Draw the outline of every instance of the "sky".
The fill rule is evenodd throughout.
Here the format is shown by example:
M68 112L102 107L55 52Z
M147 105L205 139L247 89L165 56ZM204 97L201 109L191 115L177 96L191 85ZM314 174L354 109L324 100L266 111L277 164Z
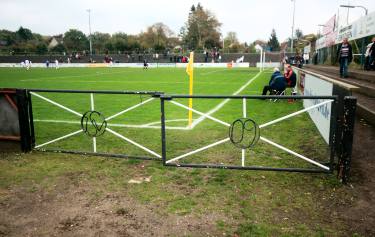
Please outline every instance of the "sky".
M16 30L21 26L28 28L37 33L44 35L54 35L63 33L70 29L79 29L88 35L89 31L88 14L87 9L91 9L91 26L92 32L98 31L107 33L124 32L130 34L137 34L156 22L162 22L167 25L177 34L186 21L191 6L200 2L203 7L211 11L222 24L221 31L224 36L230 31L236 32L240 42L252 42L258 39L268 40L272 29L276 30L280 42L291 36L293 15L293 0L170 0L145 0L141 1L131 0L63 0L59 1L47 0L0 0L0 29ZM375 0L295 0L295 28L301 29L304 34L317 33L319 29L319 24L323 24L339 11L340 16L346 20L347 9L339 8L339 4L363 5L371 12L375 11ZM354 8L349 11L349 23L364 15L364 10L360 8Z

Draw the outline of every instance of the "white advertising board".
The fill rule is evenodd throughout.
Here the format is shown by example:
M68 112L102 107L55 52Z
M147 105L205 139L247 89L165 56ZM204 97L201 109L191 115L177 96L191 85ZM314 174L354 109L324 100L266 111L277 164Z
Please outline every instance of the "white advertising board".
M375 12L371 12L366 16L364 16L353 22L349 24L339 24L336 31L328 33L320 38L316 41L316 49L320 49L326 47L336 44L342 43L343 38L348 38L349 40L353 40L373 35L375 35Z
M309 114L314 123L327 144L329 144L330 132L331 113L332 103L327 103L323 105L313 109L309 110ZM333 92L333 84L327 81L321 79L317 77L306 73L304 79L304 95L309 96L331 96ZM320 99L313 99L311 100L304 100L303 104L305 108L315 105L324 101Z
M194 63L194 67L197 68L230 68L228 67L238 68L249 67L249 63ZM176 63L176 67L181 68L186 68L187 63Z
M263 65L264 68L274 68L276 67L278 68L282 65L278 62L265 62ZM257 62L256 65L257 68L260 68L262 64L259 62Z

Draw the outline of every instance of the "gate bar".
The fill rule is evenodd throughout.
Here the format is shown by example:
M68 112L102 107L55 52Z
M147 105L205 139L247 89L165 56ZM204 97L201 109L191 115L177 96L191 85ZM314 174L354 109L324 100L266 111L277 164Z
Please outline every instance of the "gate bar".
M121 154L105 153L96 152L96 153L91 152L77 151L70 150L66 150L48 149L38 148L34 150L45 152L61 153L72 154L84 155L97 156L105 157L110 158L130 158L144 160L155 160L159 161L161 159L157 158L144 156L134 156Z
M55 89L28 89L28 91L35 92L46 92L65 93L86 93L105 94L132 94L136 95L140 94L149 95L159 96L159 95L163 94L163 92L155 91L122 91L102 90L75 90Z
M281 100L290 99L318 99L316 98L323 99L330 99L337 100L338 96L335 95L331 96L323 96L325 95L319 96L312 96L292 95L284 95L280 96L278 95L264 95L266 96L260 95L209 95L167 95L161 94L160 97L166 99L170 100L176 98L192 98L213 99L224 99L228 98L233 99L244 99L242 98L251 99L283 99Z
M212 168L227 169L248 170L272 171L296 172L311 173L330 173L330 171L325 170L321 169L317 169L299 168L276 168L272 167L252 166L244 166L246 167L227 165L229 166L224 165L208 164L166 164L165 166L177 167L194 168Z

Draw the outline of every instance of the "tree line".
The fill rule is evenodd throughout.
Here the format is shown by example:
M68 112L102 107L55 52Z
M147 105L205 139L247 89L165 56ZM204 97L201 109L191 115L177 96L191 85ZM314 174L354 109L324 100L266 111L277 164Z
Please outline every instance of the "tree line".
M222 37L220 27L222 25L214 14L198 3L190 8L188 19L178 34L174 32L166 25L160 22L149 26L146 30L134 35L121 32L111 34L99 32L94 32L90 36L77 29L71 29L63 34L55 36L44 36L33 32L29 29L21 27L15 32L7 30L0 30L0 51L3 53L9 53L13 54L22 53L34 53L38 54L84 52L88 53L89 47L89 41L91 36L93 54L119 53L134 52L140 53L149 52L181 52L187 50L220 50L233 53L242 52L246 52L251 53L255 52L255 45L260 44L270 51L276 51L280 50L280 44L277 38L274 28L268 41L257 40L251 43L242 43L238 40L236 32L228 32L226 37Z

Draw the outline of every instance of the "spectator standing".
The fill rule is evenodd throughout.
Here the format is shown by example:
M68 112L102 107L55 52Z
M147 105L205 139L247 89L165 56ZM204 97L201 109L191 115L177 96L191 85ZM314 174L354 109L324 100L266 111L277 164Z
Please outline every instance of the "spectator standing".
M375 37L373 37L372 40L372 44L369 50L369 61L370 69L371 69L375 70Z
M305 53L303 56L304 62L305 64L309 64L309 53Z
M349 43L347 38L344 38L342 44L340 45L339 46L337 54L338 54L337 57L339 61L340 67L340 77L343 78L347 78L348 76L348 67L351 62L353 58L352 47Z

